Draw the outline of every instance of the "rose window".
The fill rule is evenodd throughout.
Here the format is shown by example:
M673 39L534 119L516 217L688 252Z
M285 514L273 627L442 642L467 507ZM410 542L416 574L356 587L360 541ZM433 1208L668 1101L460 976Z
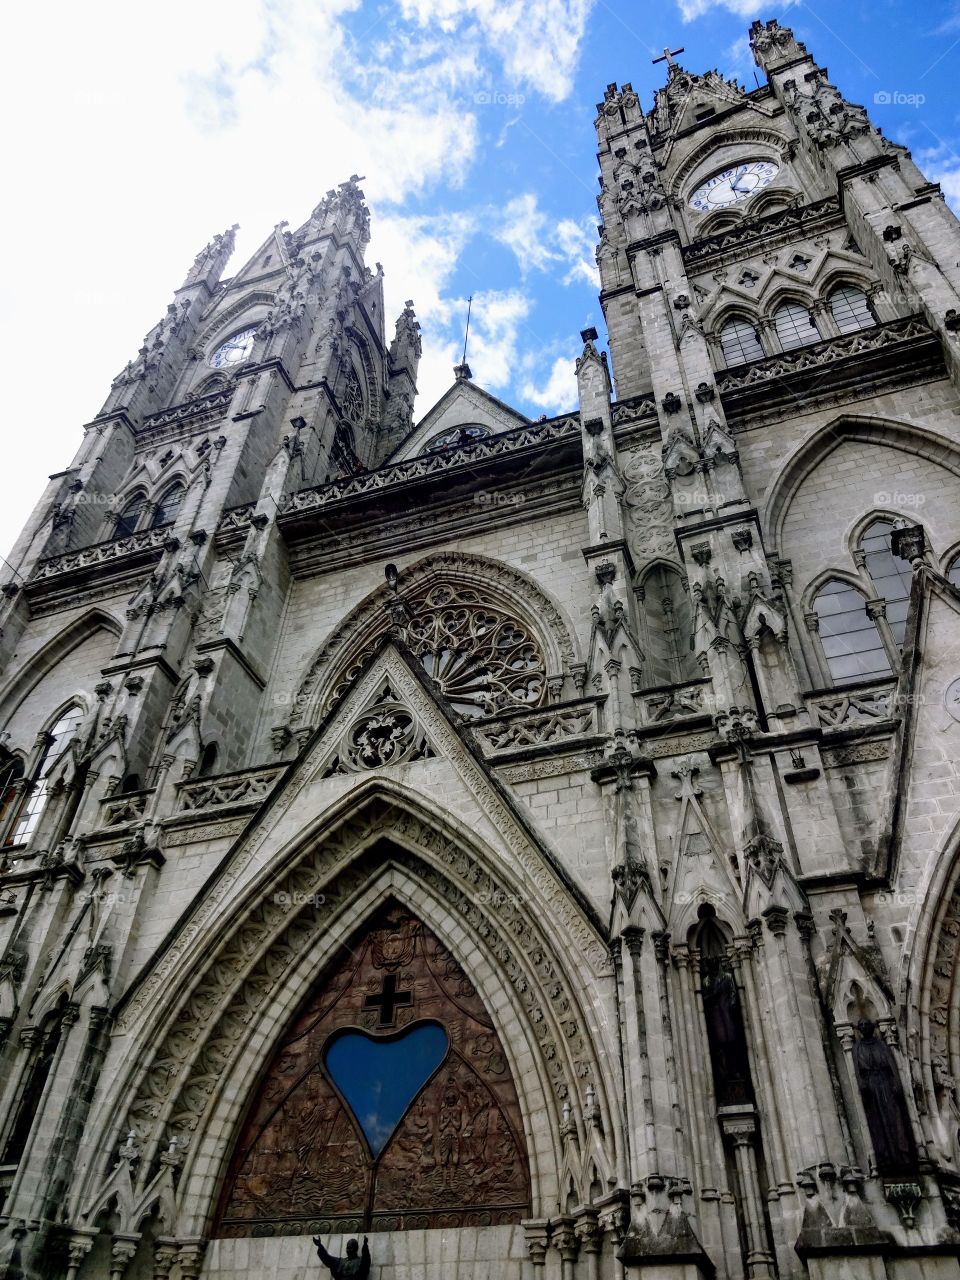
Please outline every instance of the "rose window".
M450 585L437 585L404 602L406 609L400 627L403 641L418 658L436 686L459 715L472 718L502 713L506 710L538 706L546 695L546 669L542 649L525 625L496 604L491 604L472 588ZM357 675L376 646L376 640L366 647L338 682L331 700L335 701Z

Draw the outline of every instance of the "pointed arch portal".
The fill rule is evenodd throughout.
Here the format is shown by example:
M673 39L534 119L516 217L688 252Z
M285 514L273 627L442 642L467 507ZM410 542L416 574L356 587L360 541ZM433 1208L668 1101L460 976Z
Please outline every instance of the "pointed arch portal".
M228 1237L396 1230L514 1223L529 1215L530 1179L519 1102L505 1052L482 999L452 954L417 916L394 898L383 905L342 950L281 1041L246 1116L220 1199L215 1236Z

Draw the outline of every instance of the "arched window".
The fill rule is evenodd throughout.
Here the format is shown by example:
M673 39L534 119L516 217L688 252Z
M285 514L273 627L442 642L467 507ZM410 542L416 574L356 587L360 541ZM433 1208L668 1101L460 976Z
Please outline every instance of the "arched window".
M960 555L957 555L951 563L947 570L946 575L949 582L960 589Z
M726 366L730 367L761 359L765 355L755 328L745 319L735 317L726 321L722 328L720 336L722 352Z
M701 908L703 921L696 935L696 945L699 950L700 982L709 1051L718 1107L739 1106L753 1102L753 1091L744 1023L736 979L728 953L729 944L709 905Z
M205 777L213 774L216 769L218 754L218 747L216 742L209 742L204 747L201 754L197 770L197 776Z
M115 539L129 536L136 531L145 503L145 495L142 491L133 495L126 503L116 521L114 533Z
M183 500L184 494L184 487L182 483L176 481L164 491L156 506L151 524L151 528L160 528L174 523Z
M885 616L897 647L903 647L906 620L912 581L911 569L906 562L893 555L891 542L894 526L891 520L879 519L872 522L861 537L860 546L864 559L864 567L872 580L878 595L886 602Z
M877 322L865 293L857 287L847 284L841 284L834 288L829 295L829 303L833 317L841 333L847 333L873 327Z
M5 820L10 817L19 797L22 793L22 789L17 784L22 779L24 771L23 760L19 757L13 756L0 769L0 826L5 825ZM13 842L8 838L7 843Z
M821 336L806 308L795 302L785 302L775 311L774 320L777 334L781 347L785 351L805 346L820 341Z
M644 627L644 648L647 658L644 680L648 687L694 680L702 676L692 651L693 618L691 604L679 573L661 565L650 571L644 579L641 588L641 611Z
M867 614L865 598L858 590L835 578L829 582L815 595L814 606L819 622L818 631L823 651L833 680L840 681L890 674L890 663L875 621Z
M39 1028L39 1034L34 1044L32 1060L25 1075L25 1081L8 1136L3 1148L2 1163L6 1165L18 1164L24 1152L39 1107L47 1081L60 1041L62 1031L64 1008L62 1007L48 1014Z
M33 787L28 795L12 838L12 844L24 844L33 833L48 797L47 769L54 763L74 733L82 715L81 709L75 706L66 710L48 732L46 742L35 770Z

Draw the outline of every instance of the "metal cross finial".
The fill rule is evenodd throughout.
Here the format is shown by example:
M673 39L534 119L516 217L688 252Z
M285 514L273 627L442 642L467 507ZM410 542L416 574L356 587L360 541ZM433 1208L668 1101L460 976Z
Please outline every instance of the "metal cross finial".
M669 47L664 47L663 51L663 55L652 60L653 64L663 61L667 62L669 67L674 66L673 57L685 51L684 46L670 52Z

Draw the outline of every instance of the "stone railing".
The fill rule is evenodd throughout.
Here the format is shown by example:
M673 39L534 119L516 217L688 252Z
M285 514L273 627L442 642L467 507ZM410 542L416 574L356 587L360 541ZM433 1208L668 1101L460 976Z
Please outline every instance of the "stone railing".
M34 571L33 580L41 580L63 574L122 560L126 557L152 550L160 550L171 535L169 526L135 533L129 536L98 543L86 548L41 560Z
M710 714L715 709L711 703L711 680L703 679L667 689L660 689L649 692L639 691L636 696L639 703L641 724L653 724L672 720L677 718Z
M741 391L774 380L805 372L821 371L842 361L896 346L909 340L930 337L931 331L920 316L910 316L763 359L749 364L717 372L716 379L721 394Z
M255 507L255 503L250 503L230 509L224 512L219 522L217 530L218 535L222 536L234 533L245 533L250 526Z
M554 748L568 742L598 733L597 706L594 699L555 707L541 708L534 712L504 718L485 720L472 726L476 738L485 754L548 746Z
M343 478L289 495L281 507L281 515L288 515L321 507L419 479L441 474L525 449L551 443L556 440L580 436L579 415L568 415L541 423L534 423L435 453L429 453L373 471Z
M126 793L115 796L106 797L100 801L100 827L107 828L135 823L142 819L153 790L147 790Z
M896 717L900 712L896 698L896 682L892 677L874 684L862 685L846 690L815 694L806 700L812 723L826 730L861 724L867 724Z
M689 267L732 249L740 249L748 242L782 231L793 232L811 222L835 214L839 215L839 203L837 197L829 197L823 200L786 210L782 210L765 217L748 221L726 231L695 240L682 248L682 255L685 265Z
M213 418L219 417L229 406L234 394L234 388L230 387L180 404L144 417L140 430L145 431L173 424L189 423L196 425L195 420L207 415Z
M612 422L614 427L623 425L646 418L657 419L657 411L655 397L651 394L636 396L615 402L611 409Z
M236 773L188 781L178 784L178 813L191 813L226 807L254 807L260 804L270 792L284 769L285 765L275 765L241 771Z

